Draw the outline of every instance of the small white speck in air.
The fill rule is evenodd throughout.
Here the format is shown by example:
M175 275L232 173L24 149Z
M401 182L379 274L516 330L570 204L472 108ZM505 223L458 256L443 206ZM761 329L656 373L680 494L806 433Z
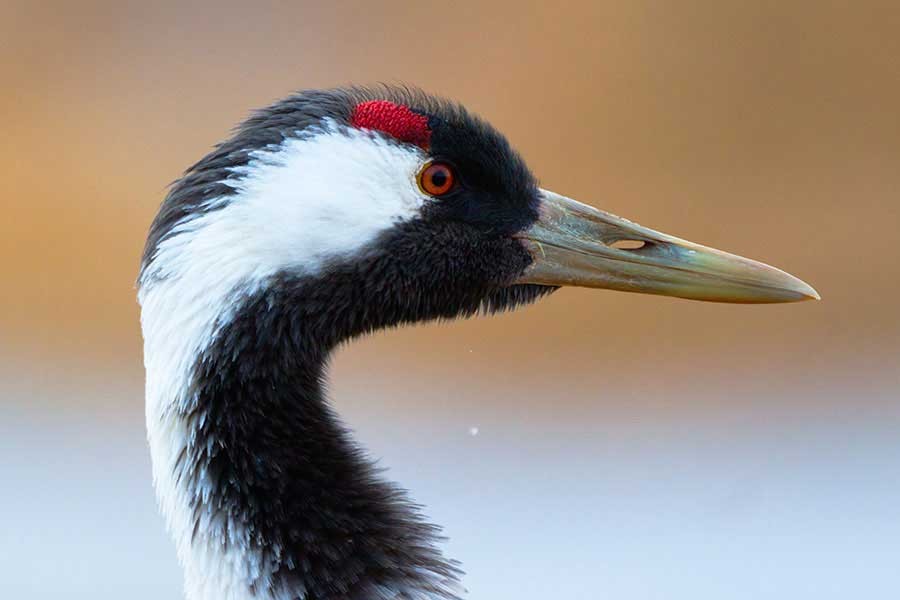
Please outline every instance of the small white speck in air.
M469 434L473 437L477 436L479 432L479 428L477 426L473 426L469 428Z

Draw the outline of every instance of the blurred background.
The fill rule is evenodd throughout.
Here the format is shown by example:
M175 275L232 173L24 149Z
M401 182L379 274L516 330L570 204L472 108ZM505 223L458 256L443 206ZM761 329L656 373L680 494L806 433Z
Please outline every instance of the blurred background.
M599 291L565 290L517 314L382 333L341 350L333 367L333 401L360 438L446 531L448 554L463 561L470 598L677 599L900 597L900 249L900 5L893 1L475 2L4 2L0 6L0 110L3 126L0 162L0 596L8 598L179 598L182 576L154 500L144 436L141 345L134 282L145 233L169 183L253 109L300 88L383 81L411 83L461 101L505 131L547 187L666 232L775 264L814 284L824 301L780 306L725 306Z

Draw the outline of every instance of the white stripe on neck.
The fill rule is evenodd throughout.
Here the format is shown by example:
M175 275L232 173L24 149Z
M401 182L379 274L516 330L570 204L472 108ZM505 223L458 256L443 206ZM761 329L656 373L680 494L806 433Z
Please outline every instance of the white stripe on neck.
M425 157L421 151L372 134L327 123L322 130L288 140L279 146L254 153L248 165L235 169L227 182L236 194L211 200L203 211L182 221L159 243L142 275L140 293L146 376L146 419L157 495L185 571L187 600L279 600L297 597L298 590L272 590L269 585L276 565L251 552L248 534L225 517L205 512L195 537L191 505L209 502L210 486L205 474L192 478L184 475L193 465L176 461L195 442L192 426L184 416L194 401L191 381L197 361L247 296L263 288L277 272L316 273L328 260L351 260L381 233L397 223L415 217L425 200L414 179Z

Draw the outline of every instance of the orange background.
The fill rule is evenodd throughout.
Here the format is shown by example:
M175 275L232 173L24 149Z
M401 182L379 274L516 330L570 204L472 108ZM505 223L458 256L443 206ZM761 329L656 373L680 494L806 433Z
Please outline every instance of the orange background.
M892 597L900 594L900 435L900 318L900 6L895 2L638 2L138 3L5 1L0 6L0 107L4 128L0 150L0 477L0 596L36 598L178 597L181 576L153 500L143 428L141 345L134 283L144 236L167 185L250 111L295 89L381 81L410 83L459 100L506 132L545 186L662 231L775 264L815 285L824 301L784 306L726 306L588 290L566 290L513 315L383 333L341 350L333 368L334 402L363 440L451 537L447 552L463 561L472 598L798 598Z

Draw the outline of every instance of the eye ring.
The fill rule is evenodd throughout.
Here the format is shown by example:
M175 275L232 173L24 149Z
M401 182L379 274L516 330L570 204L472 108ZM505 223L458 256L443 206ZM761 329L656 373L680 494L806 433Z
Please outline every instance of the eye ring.
M441 161L432 161L424 165L417 178L418 185L423 192L434 197L439 197L444 196L455 189L456 185L456 176L454 167L448 163Z

